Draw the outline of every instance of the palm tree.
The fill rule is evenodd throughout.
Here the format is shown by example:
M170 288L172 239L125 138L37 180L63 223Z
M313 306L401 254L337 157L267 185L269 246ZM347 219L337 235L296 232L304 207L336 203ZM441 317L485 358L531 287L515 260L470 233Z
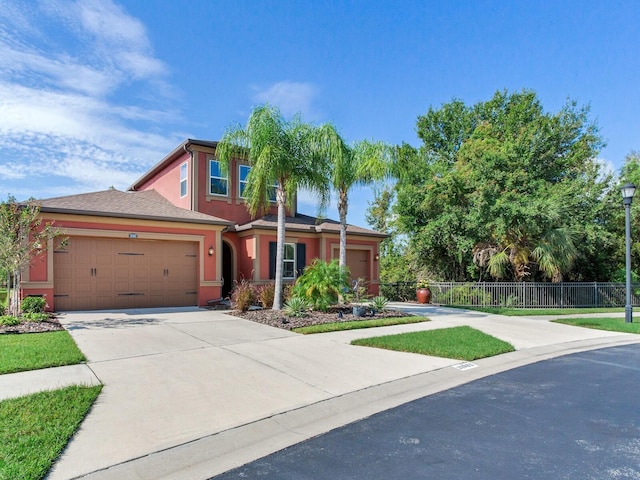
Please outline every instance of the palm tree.
M346 246L347 218L349 202L348 195L351 187L369 185L388 176L392 165L393 149L389 146L381 142L361 141L352 146L348 146L332 125L328 124L321 127L321 140L323 141L324 153L327 157L331 169L327 170L329 183L338 196L337 204L340 221L340 242L339 263L340 267L346 267Z
M253 109L245 127L237 126L229 127L218 144L216 154L224 169L228 169L229 162L235 157L244 158L252 166L247 178L247 186L245 190L246 204L251 215L255 216L268 210L274 186L277 209L277 235L274 310L280 310L282 306L284 245L285 241L285 224L286 208L292 206L298 188L304 188L319 195L321 208L325 205L327 200L327 189L325 175L327 166L323 156L318 154L319 138L319 128L303 123L298 115L288 123L276 107L266 104Z
M563 276L572 266L578 255L572 232L565 228L556 228L546 231L537 241L527 236L527 232L520 231L505 238L500 244L486 243L479 243L473 248L474 262L482 267L488 267L489 274L495 278L501 279L505 277L511 268L516 281L522 281L531 274L530 268L534 265L547 278L554 282L561 282Z

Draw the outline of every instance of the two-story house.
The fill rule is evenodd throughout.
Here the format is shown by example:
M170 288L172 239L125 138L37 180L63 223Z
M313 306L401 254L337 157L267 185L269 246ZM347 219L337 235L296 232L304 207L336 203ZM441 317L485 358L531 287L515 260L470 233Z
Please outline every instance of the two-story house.
M41 200L41 216L47 222L52 221L63 233L23 276L23 294L28 295L47 295L50 310L103 309L195 305L205 306L209 301L228 296L235 282L243 278L259 284L272 281L275 273L276 207L260 218L252 218L246 209L243 193L251 166L241 161L233 161L227 170L222 169L215 155L217 142L187 139L130 186L127 192L113 190ZM298 214L295 204L287 216L284 264L284 280L293 282L312 259L330 260L339 256L339 222ZM378 246L385 234L350 225L347 230L347 262L353 278L366 278L370 283L370 293L378 293Z

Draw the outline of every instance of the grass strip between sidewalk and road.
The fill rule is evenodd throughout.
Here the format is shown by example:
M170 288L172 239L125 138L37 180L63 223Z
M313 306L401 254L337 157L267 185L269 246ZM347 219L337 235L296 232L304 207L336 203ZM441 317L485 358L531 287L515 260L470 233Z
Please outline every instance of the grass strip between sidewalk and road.
M101 390L101 386L88 387L73 386L62 389L38 393L14 399L0 401L0 476L0 480L20 479L25 480L38 480L44 478L50 468L77 429Z
M543 309L521 308L497 307L492 307L466 306L464 307L451 307L483 312L485 313L509 316L539 316L562 315L588 314L597 313L617 313L624 312L624 308L617 307L597 308L551 308Z
M306 326L293 329L294 332L304 334L326 333L330 332L378 327L399 325L426 322L431 320L429 318L421 316L409 316L407 317L394 317L386 318L344 322L338 322Z
M564 318L553 320L554 323L559 323L569 325L616 332L640 334L640 323L626 323L624 318L613 318L600 317L596 318Z
M76 345L69 333L65 330L52 332L21 334L6 334L0 335L0 374L12 373L58 366L78 364L87 360Z
M350 344L373 347L386 349L469 361L514 351L514 347L510 344L468 326L462 326L442 329L430 330L354 340Z

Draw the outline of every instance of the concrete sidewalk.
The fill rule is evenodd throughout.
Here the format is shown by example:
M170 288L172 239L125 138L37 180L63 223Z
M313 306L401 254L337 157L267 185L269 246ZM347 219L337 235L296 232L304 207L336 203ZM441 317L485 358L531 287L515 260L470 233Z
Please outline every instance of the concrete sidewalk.
M429 316L433 321L417 324L304 336L239 319L220 312L195 309L177 309L112 312L80 312L67 314L60 318L88 359L87 369L106 385L82 426L48 476L52 480L77 478L106 479L205 479L321 433L421 397L489 375L559 355L608 346L640 342L640 336L578 328L535 319L507 317L431 306L403 305L409 310ZM441 328L467 324L513 344L518 351L470 363L406 353L351 346L351 339L408 331ZM53 378L63 370L47 369Z

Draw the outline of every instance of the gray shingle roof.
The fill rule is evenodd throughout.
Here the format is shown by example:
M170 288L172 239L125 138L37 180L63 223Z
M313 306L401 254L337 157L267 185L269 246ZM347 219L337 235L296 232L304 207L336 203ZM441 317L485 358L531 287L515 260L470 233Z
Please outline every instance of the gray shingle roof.
M38 201L41 212L74 214L139 219L222 225L231 225L232 222L216 217L178 207L168 201L154 190L135 192L124 192L113 189L108 190L46 199Z
M328 219L321 219L301 214L297 214L293 217L289 216L285 218L286 226L287 231L303 231L319 233L339 233L340 229L340 223L334 220ZM234 230L239 231L248 230L254 228L277 229L277 215L273 215L269 214L259 219L254 220L245 224L236 226ZM347 225L347 234L363 235L383 238L387 236L386 234L372 230L352 225Z

